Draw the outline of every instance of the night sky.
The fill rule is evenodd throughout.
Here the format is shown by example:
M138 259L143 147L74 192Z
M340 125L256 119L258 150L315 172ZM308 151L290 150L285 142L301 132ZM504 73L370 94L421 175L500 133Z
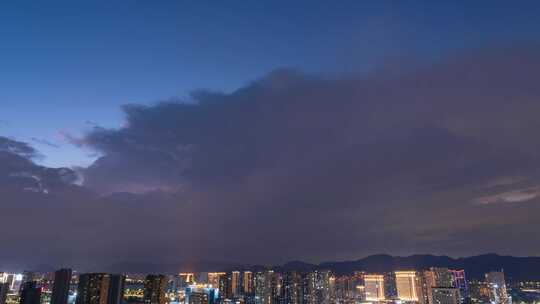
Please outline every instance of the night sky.
M491 252L516 255L540 255L540 20L540 2L529 1L315 1L1 1L0 6L0 254L0 267L26 267L39 264L89 267L134 261L165 263L189 260L270 264L294 260L314 262L360 258L375 253L401 255L428 253L461 256Z

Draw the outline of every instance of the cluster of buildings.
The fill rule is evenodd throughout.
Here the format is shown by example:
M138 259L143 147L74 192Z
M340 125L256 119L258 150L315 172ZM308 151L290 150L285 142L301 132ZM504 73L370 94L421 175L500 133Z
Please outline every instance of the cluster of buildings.
M511 304L512 300L508 292L503 272L490 272L485 275L485 279L480 281L467 281L464 270L454 270L446 268L433 267L422 271L398 271L378 274L361 272L356 272L350 275L336 275L329 271L318 270L305 272L294 271L276 272L272 270L188 273L173 275L130 275L99 273L86 273L78 274L69 269L61 269L53 273L39 275L31 273L16 274L0 273L0 304L163 304L170 303L203 304L243 303L248 304L335 304L386 303L434 304Z

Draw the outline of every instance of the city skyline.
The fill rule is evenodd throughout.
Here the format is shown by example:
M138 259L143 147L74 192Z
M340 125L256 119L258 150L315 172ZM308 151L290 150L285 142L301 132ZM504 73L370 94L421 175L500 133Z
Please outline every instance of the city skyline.
M539 222L540 206L540 85L540 2L527 0L517 4L501 1L403 2L383 1L228 1L222 4L209 1L93 1L86 3L58 0L45 3L36 1L0 2L0 225L0 268L19 269L46 265L91 268L152 263L162 266L201 263L214 264L280 265L294 260L317 264L327 261L354 261L378 253L400 256L419 254L447 255L456 258L491 253L516 256L540 256ZM453 291L441 285L435 293L442 299L455 297ZM372 284L369 289L378 296L382 291ZM27 285L30 299L36 288Z
M157 261L131 261L110 265L94 265L88 268L88 264L74 265L36 265L24 264L13 267L8 264L0 265L0 272L23 273L47 273L59 267L63 267L54 274L66 276L62 271L73 268L77 273L86 273L163 274L168 275L177 274L187 281L198 281L196 273L205 273L218 274L226 272L275 270L279 272L298 271L307 273L318 270L331 271L336 274L351 274L357 271L366 272L367 278L377 282L381 273L408 272L415 270L429 270L436 271L431 275L422 274L434 285L444 287L446 284L435 284L439 282L448 282L448 276L465 281L465 274L459 272L467 270L468 278L476 280L484 278L485 274L491 271L505 270L514 279L524 281L530 280L535 281L540 273L540 257L525 257L503 256L495 254L486 254L474 256L454 258L447 256L438 256L426 254L417 254L409 256L392 256L384 254L376 254L355 260L347 261L328 261L320 263L312 263L296 260L281 264L245 263L240 263L208 261L197 261L162 264ZM438 274L437 269L463 269L458 271L451 270L450 273ZM208 280L213 281L218 279L209 277ZM243 285L243 281L236 284Z
M0 272L0 304L18 303L23 304L162 304L173 303L196 304L222 304L226 303L245 304L398 304L402 303L415 304L507 304L517 301L521 303L533 303L540 298L537 294L540 289L540 281L513 278L507 281L504 271L490 271L484 274L483 279L467 279L466 270L442 267L416 268L396 271L376 273L356 270L345 274L338 274L328 270L298 270L276 271L269 269L235 270L223 272L211 272L177 273L172 275L154 274L143 274L81 273L67 269L60 269L52 273L25 272L21 274Z

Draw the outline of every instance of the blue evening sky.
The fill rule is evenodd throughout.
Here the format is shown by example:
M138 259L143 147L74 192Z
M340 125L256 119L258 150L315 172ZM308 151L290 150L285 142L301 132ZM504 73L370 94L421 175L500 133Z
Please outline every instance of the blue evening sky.
M538 42L540 4L531 1L232 1L72 1L0 1L0 134L31 143L45 155L41 163L48 166L89 165L96 156L67 143L60 134L65 133L79 136L96 124L105 127L121 127L123 117L119 106L128 103L151 103L177 96L186 96L191 89L204 88L225 91L231 91L276 68L291 67L318 74L335 74L365 71L391 57L436 58L446 53L467 48L489 45L510 45L516 42Z

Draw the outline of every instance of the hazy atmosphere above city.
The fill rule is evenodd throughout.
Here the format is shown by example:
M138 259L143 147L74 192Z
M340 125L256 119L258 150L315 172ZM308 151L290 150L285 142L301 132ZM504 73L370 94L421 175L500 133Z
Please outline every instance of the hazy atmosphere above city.
M457 257L488 253L527 256L540 256L540 6L539 1L239 1L1 1L0 6L0 225L0 268L17 269L42 265L94 268L121 263L168 264L182 262L277 264L295 260L314 262L354 260L376 253L403 255L425 253Z

